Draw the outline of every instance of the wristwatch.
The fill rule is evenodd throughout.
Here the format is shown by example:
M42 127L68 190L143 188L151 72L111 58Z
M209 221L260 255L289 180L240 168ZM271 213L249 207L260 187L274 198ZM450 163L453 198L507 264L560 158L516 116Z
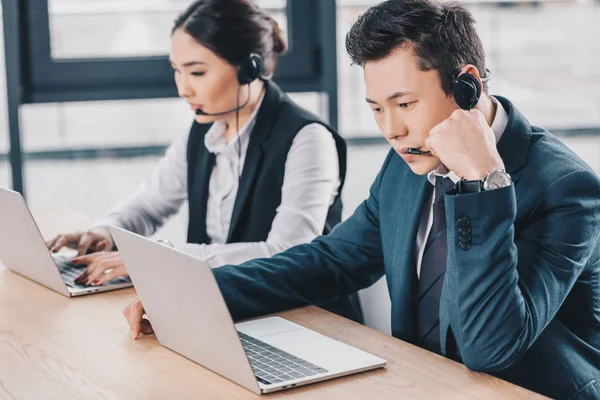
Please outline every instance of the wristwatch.
M496 189L510 186L512 182L510 175L501 169L495 169L490 171L484 179L480 180L466 180L462 179L456 183L455 188L457 194L467 194Z
M483 190L489 190L501 188L509 186L513 183L510 175L501 169L495 169L488 173L487 177L483 181L482 186Z

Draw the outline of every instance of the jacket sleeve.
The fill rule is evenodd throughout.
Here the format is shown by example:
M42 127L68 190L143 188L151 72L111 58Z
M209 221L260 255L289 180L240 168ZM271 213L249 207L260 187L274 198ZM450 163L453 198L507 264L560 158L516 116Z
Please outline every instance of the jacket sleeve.
M350 218L340 224L328 235L319 237L309 244L299 245L273 257L250 261L238 266L228 265L212 270L234 319L247 318L310 304L317 304L333 300L369 286L376 282L384 273L379 221L379 192L380 182L392 156L388 156L384 165L371 188L369 197L361 204Z
M501 371L518 362L554 317L587 263L598 241L600 229L600 185L596 176L589 171L579 170L566 175L552 183L545 191L528 217L528 221L519 237L515 239L515 223L517 208L514 186L468 195L446 196L446 212L448 224L448 263L443 300L453 305L455 312L449 311L449 323L455 336L462 360L469 369L487 372ZM458 244L462 234L463 245Z

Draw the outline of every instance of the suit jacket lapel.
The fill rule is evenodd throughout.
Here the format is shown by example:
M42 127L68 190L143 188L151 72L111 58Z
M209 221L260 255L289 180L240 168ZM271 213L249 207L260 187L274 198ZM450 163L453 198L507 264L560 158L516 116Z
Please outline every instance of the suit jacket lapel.
M416 254L415 241L419 227L422 213L425 207L431 206L428 201L433 191L433 185L428 181L427 176L420 176L415 174L408 168L404 168L403 176L398 177L402 184L397 186L395 216L397 229L394 241L394 253L392 264L386 273L392 273L392 278L395 286L393 297L396 301L395 308L395 315L392 320L392 331L393 335L413 343L416 343L416 310L418 287L418 283L416 271Z
M505 98L498 96L494 96L504 108L508 115L508 122L504 132L497 146L498 151L504 162L507 173L511 174L514 184L518 179L518 171L525 165L531 143L531 139L532 131L531 126L527 119L516 109L512 103Z

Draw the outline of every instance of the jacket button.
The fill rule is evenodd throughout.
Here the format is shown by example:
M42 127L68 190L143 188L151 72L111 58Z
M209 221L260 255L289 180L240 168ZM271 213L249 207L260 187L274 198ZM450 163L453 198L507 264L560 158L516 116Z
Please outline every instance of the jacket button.
M471 242L472 238L471 235L461 235L460 240L462 242Z
M470 234L472 231L470 226L462 226L459 228L459 232L462 234Z
M471 247L471 243L469 242L464 242L460 243L460 248L465 251L469 250Z
M464 226L469 226L471 225L471 221L468 217L462 216L464 217L459 218L459 223Z

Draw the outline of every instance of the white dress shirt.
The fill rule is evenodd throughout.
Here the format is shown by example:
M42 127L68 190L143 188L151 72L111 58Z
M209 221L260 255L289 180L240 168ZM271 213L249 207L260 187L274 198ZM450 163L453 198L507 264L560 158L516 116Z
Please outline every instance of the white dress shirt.
M435 193L432 193L428 201L430 206L424 209L421 218L416 240L417 258L416 262L417 276L420 277L421 265L424 252L424 247L425 243L433 224L433 206ZM502 105L493 97L491 97L496 106L496 111L491 128L495 135L497 144L499 142L508 123L508 116ZM427 177L430 183L435 186L436 176L440 176L451 179L455 183L461 179L452 171L449 171L442 165L435 170L430 172Z
M249 121L241 128L238 136L225 143L225 121L216 121L205 136L205 144L208 150L215 154L216 162L210 177L206 224L212 244L175 244L176 248L207 261L212 268L227 264L238 264L258 257L269 257L296 245L309 242L322 233L328 212L337 195L340 182L338 156L334 138L324 126L314 123L303 127L294 138L287 157L281 196L281 202L266 241L249 243L226 243L239 182L238 177L243 168L249 141L264 94ZM131 198L111 211L98 225L115 225L145 236L152 235L171 216L176 213L187 198L187 148L188 134L186 133L172 144L151 175Z

